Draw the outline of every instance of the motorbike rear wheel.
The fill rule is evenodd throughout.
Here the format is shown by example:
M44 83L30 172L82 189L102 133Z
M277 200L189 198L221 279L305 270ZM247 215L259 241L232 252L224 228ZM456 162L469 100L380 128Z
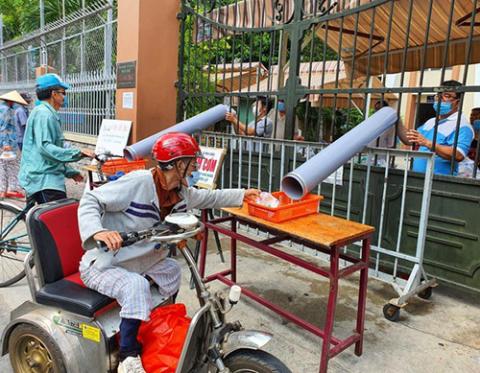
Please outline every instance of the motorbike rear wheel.
M29 324L19 324L12 332L9 338L8 345L8 350L11 364L15 372L20 373L31 373L35 372L48 373L67 373L63 360L62 352L51 336L44 330L36 326Z
M226 367L230 369L232 373L291 373L290 369L284 365L281 361L272 355L262 350L251 350L243 349L234 352L226 357L224 361Z

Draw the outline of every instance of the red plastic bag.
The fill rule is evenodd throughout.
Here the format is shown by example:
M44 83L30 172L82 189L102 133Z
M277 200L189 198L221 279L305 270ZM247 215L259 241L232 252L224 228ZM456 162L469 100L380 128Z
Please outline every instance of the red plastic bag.
M144 368L147 373L174 373L176 369L182 350L191 319L186 316L186 309L184 304L173 304L155 309L150 316L150 321L142 323L139 330L138 339L142 346L142 363Z

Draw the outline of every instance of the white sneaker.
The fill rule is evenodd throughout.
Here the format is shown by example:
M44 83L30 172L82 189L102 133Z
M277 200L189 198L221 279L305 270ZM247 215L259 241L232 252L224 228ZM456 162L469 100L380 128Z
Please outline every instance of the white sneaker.
M146 373L142 365L141 359L139 355L135 357L128 357L119 364L117 372L120 373Z

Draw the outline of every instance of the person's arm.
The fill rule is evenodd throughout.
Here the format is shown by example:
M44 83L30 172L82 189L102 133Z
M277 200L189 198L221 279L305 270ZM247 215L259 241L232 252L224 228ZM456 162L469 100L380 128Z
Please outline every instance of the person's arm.
M181 193L187 204L187 210L196 209L232 207L238 207L242 206L244 199L250 198L254 198L260 194L260 191L256 189L222 189L216 190L198 189L189 187L191 188L183 188Z
M55 124L50 121L48 117L44 116L39 116L34 124L35 126L33 129L35 142L42 156L53 161L63 163L79 161L83 155L81 150L76 148L69 148L67 149L56 145L55 142L56 137L55 130Z
M74 168L69 166L65 166L65 171L64 173L65 177L70 178L75 178L76 176L81 174L80 171L79 171Z
M241 135L245 135L248 128L248 126L241 122L238 118L236 114L232 112L227 112L225 118L228 121L234 126L234 129L236 133Z
M399 118L396 126L397 130L397 133L398 137L401 141L403 143L406 145L410 145L411 147L412 143L409 140L407 136L407 130L403 124L401 119Z
M141 187L141 183L146 182L146 179L141 177L135 178L128 178L127 175L111 183L108 183L96 189L86 192L81 199L78 214L79 229L83 247L86 251L97 247L96 240L104 241L110 249L116 249L120 247L121 241L114 239L120 237L118 232L107 229L102 224L102 217L105 213L123 211L128 207L131 201L129 197L131 195L130 191L136 190Z
M457 162L462 161L465 157L466 153L465 148L470 146L469 144L473 136L470 134L469 136L470 129L466 127L462 127L460 130L456 152L453 146L445 145L435 144L435 148L434 152L439 156L447 160L450 160L454 157ZM407 134L409 141L424 146L433 151L432 149L433 145L433 142L427 139L416 130L410 130Z
M273 124L267 117L263 117L263 118L259 120L253 128L248 128L247 133L248 135L255 136L265 137L266 133L272 130L273 128Z

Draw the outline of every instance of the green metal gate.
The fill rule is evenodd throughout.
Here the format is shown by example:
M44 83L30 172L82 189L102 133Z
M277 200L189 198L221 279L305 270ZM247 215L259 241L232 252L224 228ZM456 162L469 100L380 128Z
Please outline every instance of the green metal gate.
M274 126L272 139L261 138L231 140L232 126L226 122L217 123L209 136L210 144L229 148L223 172L222 186L258 186L266 190L276 190L283 175L315 153L322 144L333 141L371 114L375 103L385 101L395 108L404 123L415 128L429 118L435 95L447 91L459 93L459 113L454 146L456 150L461 116L468 116L471 109L480 104L480 32L477 21L480 1L462 0L234 0L182 0L181 37L179 53L178 120L190 117L219 103L228 104L237 112L240 121L255 123L256 113L250 110L251 103L260 95L275 103L270 115ZM467 177L435 176L425 244L425 264L428 272L451 284L480 292L480 222L477 217L480 198L480 181L475 179L476 167ZM394 192L404 183L403 172L392 168L401 168L401 160L392 155L386 165L380 153L374 151L372 185L368 191L373 201L368 209L366 223L379 225L379 211L385 208L384 235L379 246L394 250L395 237L401 225L402 245L413 250L418 234L418 194L422 189L424 174L409 173L405 206L401 208ZM348 167L343 172L343 187L321 184L321 193L326 195L323 211L356 220L361 201L349 195L363 196L362 183L353 183L352 189L345 188L349 181ZM390 167L387 198L392 191L395 203L382 201L385 165ZM396 132L376 145L397 148ZM359 154L354 178L362 179L364 156ZM263 151L249 150L240 144L255 140ZM457 87L445 87L442 82L454 78L463 84ZM277 102L285 101L285 118L281 118ZM293 141L300 129L305 142ZM395 209L405 209L402 224ZM479 142L477 144L475 164L479 162ZM436 129L440 119L436 116ZM388 218L394 212L395 218Z

